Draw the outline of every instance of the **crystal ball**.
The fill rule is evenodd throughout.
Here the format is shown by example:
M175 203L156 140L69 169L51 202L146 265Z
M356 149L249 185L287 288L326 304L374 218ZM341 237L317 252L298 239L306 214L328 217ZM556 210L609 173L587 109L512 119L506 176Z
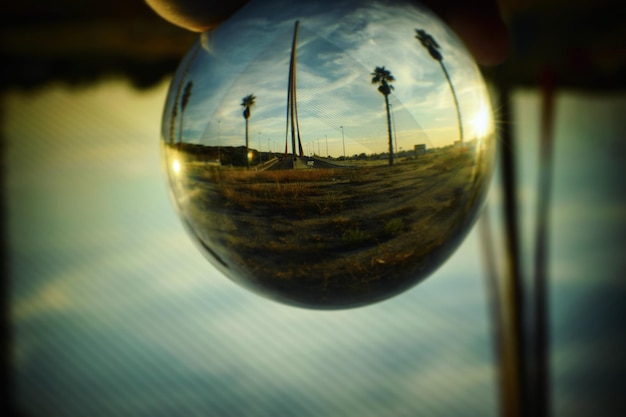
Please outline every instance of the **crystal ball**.
M161 148L172 197L180 216L199 248L226 277L258 294L286 304L315 309L340 309L368 305L404 292L431 274L452 255L472 226L482 206L494 165L495 132L489 95L481 73L460 40L435 14L413 2L361 0L305 1L253 0L211 33L203 33L184 58L174 76L166 101L162 123Z

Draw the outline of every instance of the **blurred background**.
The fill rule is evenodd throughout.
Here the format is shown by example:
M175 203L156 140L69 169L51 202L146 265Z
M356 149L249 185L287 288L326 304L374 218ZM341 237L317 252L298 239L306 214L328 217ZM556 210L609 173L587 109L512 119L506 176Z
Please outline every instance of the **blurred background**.
M440 270L412 290L392 300L364 308L335 312L316 312L287 307L253 296L221 276L192 245L170 202L160 160L159 137L161 115L171 74L198 36L161 21L143 2L24 1L4 4L0 40L0 127L2 146L4 353L2 374L7 415L38 416L410 416L500 416L500 380L482 246L476 230ZM513 53L503 65L484 71L497 97L497 86L510 89L511 117L500 121L512 133L520 227L521 276L527 285L532 275L543 74L547 67L554 78L554 166L548 254L550 390L553 416L623 415L626 371L626 336L623 330L626 289L626 186L624 181L626 153L626 15L618 2L603 0L500 1L512 33ZM488 201L497 252L490 258L503 270L502 178L497 172Z

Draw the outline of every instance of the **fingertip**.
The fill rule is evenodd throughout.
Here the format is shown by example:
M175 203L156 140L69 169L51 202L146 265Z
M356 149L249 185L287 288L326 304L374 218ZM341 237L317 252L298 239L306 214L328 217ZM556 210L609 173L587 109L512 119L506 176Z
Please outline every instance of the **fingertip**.
M469 10L464 10L455 13L451 13L446 20L453 30L458 34L474 57L478 64L484 66L494 66L503 62L506 58L509 52L510 46L509 34L508 29L501 18L499 14L491 12L484 13L484 12Z
M220 2L209 0L145 0L148 5L159 15L166 20L176 25L195 32L204 32L217 26L245 4L247 0L232 0L228 2Z

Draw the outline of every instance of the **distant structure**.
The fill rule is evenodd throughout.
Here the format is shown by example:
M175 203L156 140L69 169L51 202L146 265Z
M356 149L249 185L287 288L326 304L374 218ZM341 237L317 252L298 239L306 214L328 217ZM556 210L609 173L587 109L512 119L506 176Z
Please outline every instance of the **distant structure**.
M414 145L414 150L415 156L416 158L422 155L426 154L426 144L418 144Z

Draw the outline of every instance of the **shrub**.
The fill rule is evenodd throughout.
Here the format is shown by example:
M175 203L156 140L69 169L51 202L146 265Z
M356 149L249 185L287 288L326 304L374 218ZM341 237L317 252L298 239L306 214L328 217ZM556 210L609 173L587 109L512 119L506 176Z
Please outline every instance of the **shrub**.
M343 234L343 241L349 244L357 244L362 242L367 239L367 234L363 231L358 228L350 229L346 230Z
M404 228L404 223L402 219L398 218L393 218L385 223L384 230L386 234L391 235L396 235L401 232Z

